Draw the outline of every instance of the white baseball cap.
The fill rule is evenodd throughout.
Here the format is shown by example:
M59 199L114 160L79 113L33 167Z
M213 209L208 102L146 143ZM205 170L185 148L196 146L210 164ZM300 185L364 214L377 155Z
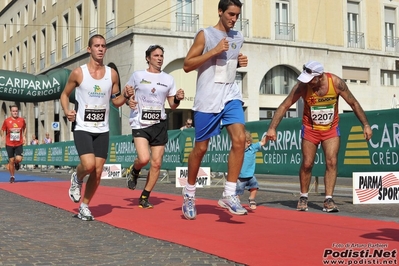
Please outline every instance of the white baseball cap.
M314 77L322 75L324 71L324 68L322 64L316 61L310 61L303 65L303 70L302 72L297 79L302 82L305 83L307 83L311 81Z

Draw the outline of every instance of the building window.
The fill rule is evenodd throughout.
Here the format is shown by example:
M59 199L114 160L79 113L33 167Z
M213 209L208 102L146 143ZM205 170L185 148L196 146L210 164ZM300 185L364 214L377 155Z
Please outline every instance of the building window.
M28 22L28 16L29 12L28 5L26 5L24 11L24 26L27 26Z
M8 68L7 69L11 71L14 71L13 66L13 53L11 49L9 52L8 64Z
M63 15L63 19L62 36L62 59L64 59L68 57L69 55L68 51L69 35L69 15L68 13Z
M13 36L13 26L14 22L13 18L10 19L9 32L9 37L12 38Z
M17 14L16 28L16 32L20 32L21 18L21 14L19 11Z
M19 44L17 47L16 45L15 54L15 71L19 71L20 65L19 67L20 55L20 49Z
M82 5L78 5L76 8L75 13L76 32L75 43L75 53L76 53L80 52L82 39Z
M34 74L36 70L35 66L36 68L35 62L36 64L36 35L34 35L32 36L31 51L31 70Z
M246 9L245 0L241 0L242 4L243 4L241 8L241 13L238 19L235 24L234 29L235 30L240 31L244 37L249 37L249 19L246 19L245 13Z
M32 20L35 20L37 16L37 0L33 0L32 11Z
M45 13L46 11L46 0L42 0L42 13Z
M365 49L364 40L364 33L360 32L359 11L359 3L357 2L348 2L347 4L348 14L347 12L348 34L348 47L359 48Z
M50 54L50 64L55 64L56 60L57 39L57 24L55 20L52 24L51 33Z
M22 69L25 73L27 70L27 55L28 43L26 39L23 43L22 50Z
M3 42L6 42L7 40L7 26L5 23L3 26Z
M285 95L290 93L292 87L296 84L298 75L294 70L285 66L276 66L267 72L262 80L260 88L260 94L266 94Z
M45 64L46 46L46 29L42 29L41 33L40 46L40 70L44 69L45 68Z
M369 69L367 68L346 67L345 67L343 67L342 70L342 79L346 81L347 83L351 83L368 84L369 82Z
M116 33L115 26L115 1L113 0L112 1L108 0L106 8L107 8L106 13L106 31L105 35L106 39L108 39L114 37Z
M98 22L98 5L97 0L93 0L91 1L90 10L90 15L91 13L90 20L89 37L89 38L94 35L97 34Z
M241 92L241 93L245 92L243 90L243 83L244 73L238 72L236 72L236 76L235 81Z
M290 22L290 17L289 2L287 1L277 1L276 3L275 16L276 20L275 25L275 35L277 40L283 40L294 41L295 39L295 25L291 23Z
M193 0L177 0L176 15L176 31L192 32L196 32L198 29L198 21L199 17L194 11L194 7Z
M276 109L260 108L259 113L259 120L271 120L273 117L275 113ZM291 111L291 109L285 113L284 117L287 118L291 118L298 117L297 114L296 110L292 109Z
M399 85L399 72L397 71L381 70L381 85L384 86L393 86L398 87Z
M396 9L392 8L385 7L384 11L385 17L384 29L385 31L385 43L386 51L390 51L399 52L398 42L398 38L396 38Z

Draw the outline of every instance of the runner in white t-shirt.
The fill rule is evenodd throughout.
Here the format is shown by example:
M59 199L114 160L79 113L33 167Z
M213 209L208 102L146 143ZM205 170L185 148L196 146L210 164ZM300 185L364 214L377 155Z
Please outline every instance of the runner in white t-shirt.
M129 104L131 111L129 120L132 130L133 141L137 151L137 157L134 162L131 173L128 177L127 182L128 189L136 189L137 181L141 169L151 161L150 169L147 177L147 181L139 200L139 207L144 208L152 208L153 206L148 200L151 192L155 185L160 173L165 146L168 141L167 124L164 103L167 101L171 109L176 109L180 105L180 100L184 99L184 90L180 89L176 91L175 83L173 77L161 70L164 58L164 50L162 46L158 45L152 45L145 51L145 57L149 67L145 70L135 71L130 78L126 85L128 87L133 87L135 92L134 96L129 100Z

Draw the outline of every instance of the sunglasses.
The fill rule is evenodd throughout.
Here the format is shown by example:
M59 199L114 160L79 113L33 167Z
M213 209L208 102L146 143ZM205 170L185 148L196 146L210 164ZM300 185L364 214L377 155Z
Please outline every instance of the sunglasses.
M308 68L304 65L303 66L303 71L304 71L308 74L322 74L319 72L313 71L312 69Z

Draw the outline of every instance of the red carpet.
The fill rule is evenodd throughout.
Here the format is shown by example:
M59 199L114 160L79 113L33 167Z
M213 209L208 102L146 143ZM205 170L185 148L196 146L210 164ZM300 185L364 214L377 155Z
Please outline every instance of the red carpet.
M100 186L90 208L96 220L121 228L136 232L143 235L179 244L241 263L252 265L323 265L323 254L326 249L342 252L345 248L332 245L350 243L355 245L386 244L383 250L388 251L399 248L399 224L394 222L345 217L332 214L318 213L307 213L259 206L257 210L246 216L233 216L228 211L218 207L217 202L213 200L200 199L196 200L198 215L196 220L188 221L182 216L181 209L182 197L173 195L153 192L151 196L151 202L155 205L153 210L139 209L137 199L141 191L132 191L125 188L104 187ZM71 202L67 194L70 182L28 182L11 184L7 183L0 183L0 188L21 195L25 197L76 213L78 205ZM351 248L360 251L369 248L361 248ZM70 222L81 222L74 219Z

